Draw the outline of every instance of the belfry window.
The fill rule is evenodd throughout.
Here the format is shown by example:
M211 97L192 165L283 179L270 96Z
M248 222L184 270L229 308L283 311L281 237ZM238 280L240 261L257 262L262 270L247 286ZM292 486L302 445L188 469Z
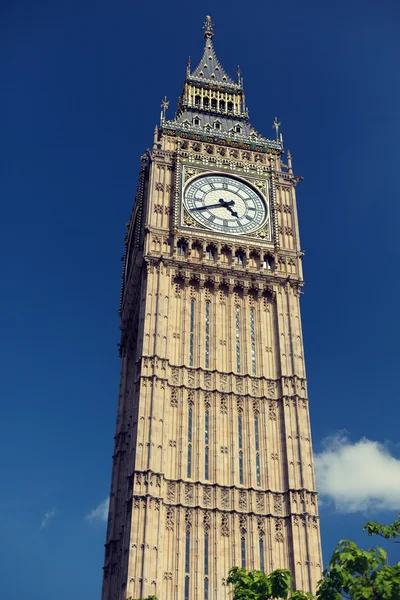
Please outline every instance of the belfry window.
M225 101L223 100L222 99L219 103L219 107L221 111L225 111Z
M183 242L178 242L177 247L177 252L178 256L186 256L186 244Z
M212 109L216 109L217 107L217 100L213 98L212 100L211 98L211 107Z
M232 102L228 102L227 107L228 112L232 112L233 110L233 104Z
M260 466L260 462L259 439L259 425L258 416L256 415L254 419L255 442L255 448L256 470L256 478L257 486L261 485Z
M243 266L244 262L244 255L242 252L238 251L235 254L235 264Z
M238 414L238 435L239 441L238 439L239 445L239 482L242 486L244 481L243 472L243 421L242 414Z
M206 251L206 259L209 260L215 260L215 251L213 247L211 246L207 246Z
M193 367L194 359L194 330L195 324L194 326L195 318L195 300L191 298L190 307L190 321L189 344L189 365Z
M203 106L204 108L208 108L209 106L209 98L205 97L203 99Z
M209 412L207 409L205 412L205 479L208 480L209 478Z
M210 303L208 300L205 305L205 368L209 368L209 363L210 343Z
M186 535L185 554L185 573L189 574L190 570L190 530L186 531Z
M254 308L250 308L250 327L251 349L251 353L252 371L252 375L255 376L256 374L256 357L255 334L255 313Z
M192 434L193 426L193 412L191 407L189 407L188 414L188 452L187 473L187 477L191 479L192 467L192 440L193 432Z
M235 317L236 340L236 368L238 373L240 373L240 369L241 365L240 360L240 310L239 306L236 306Z
M200 106L201 99L200 95L196 95L195 98L195 106Z

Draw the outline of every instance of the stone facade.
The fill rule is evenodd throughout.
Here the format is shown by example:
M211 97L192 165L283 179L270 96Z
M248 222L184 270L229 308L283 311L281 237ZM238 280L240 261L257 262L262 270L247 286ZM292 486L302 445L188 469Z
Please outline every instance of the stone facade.
M172 123L163 120L155 132L153 149L143 156L135 205L127 230L121 308L121 374L103 584L103 600L145 597L153 593L161 600L228 599L226 579L229 568L235 565L268 571L285 566L293 571L296 588L312 592L321 574L321 552L299 302L303 278L295 190L299 179L293 175L290 153L284 165L282 142L201 135L179 129L180 112ZM249 236L217 235L198 224L186 210L182 198L187 181L203 173L226 173L250 184L262 194L269 206L269 222ZM242 114L231 117L246 119L241 102L235 103ZM211 42L205 27L206 50ZM236 92L241 95L240 80Z

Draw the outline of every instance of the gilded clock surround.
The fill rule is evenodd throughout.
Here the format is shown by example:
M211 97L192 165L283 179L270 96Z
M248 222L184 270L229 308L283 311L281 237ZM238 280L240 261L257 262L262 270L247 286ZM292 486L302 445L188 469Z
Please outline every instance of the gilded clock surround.
M102 600L144 597L154 593L161 600L228 600L227 571L235 564L267 571L286 566L293 571L295 588L313 591L321 573L321 552L300 314L300 297L303 279L295 190L300 179L293 174L291 154L285 153L275 120L276 140L265 139L250 126L240 72L236 83L227 75L214 53L212 22L207 18L204 28L205 47L203 57L193 73L189 64L175 119L166 120L168 101L164 100L160 126L155 129L153 147L142 156L137 193L125 240L124 272L121 296L121 375L103 581ZM217 234L195 222L183 206L182 193L187 182L199 176L218 172L247 182L262 194L270 206L269 220L260 229L248 235Z

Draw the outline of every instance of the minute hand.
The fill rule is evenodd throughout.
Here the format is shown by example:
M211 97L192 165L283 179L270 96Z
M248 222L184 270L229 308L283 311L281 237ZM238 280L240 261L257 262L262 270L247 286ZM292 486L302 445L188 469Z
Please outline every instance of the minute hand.
M197 210L206 210L210 208L215 208L226 207L229 211L230 207L234 204L234 201L224 202L226 201L222 202L221 201L217 204L206 205L199 207L194 208Z

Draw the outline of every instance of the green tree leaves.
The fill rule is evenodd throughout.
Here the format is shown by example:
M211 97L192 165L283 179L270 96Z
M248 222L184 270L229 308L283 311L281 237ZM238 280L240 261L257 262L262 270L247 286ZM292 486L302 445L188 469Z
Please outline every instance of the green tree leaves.
M235 567L229 571L227 582L234 586L232 591L234 600L389 600L400 600L400 562L392 567L388 563L386 551L378 546L368 550L364 550L358 547L354 542L347 540L341 540L338 544L327 567L323 573L323 578L318 583L315 598L312 594L299 591L294 591L289 587L292 577L290 571L285 569L279 569L268 575L259 571L249 571ZM375 522L367 522L363 528L370 535L377 535L392 540L396 543L400 543L400 519L389 525L382 525Z

